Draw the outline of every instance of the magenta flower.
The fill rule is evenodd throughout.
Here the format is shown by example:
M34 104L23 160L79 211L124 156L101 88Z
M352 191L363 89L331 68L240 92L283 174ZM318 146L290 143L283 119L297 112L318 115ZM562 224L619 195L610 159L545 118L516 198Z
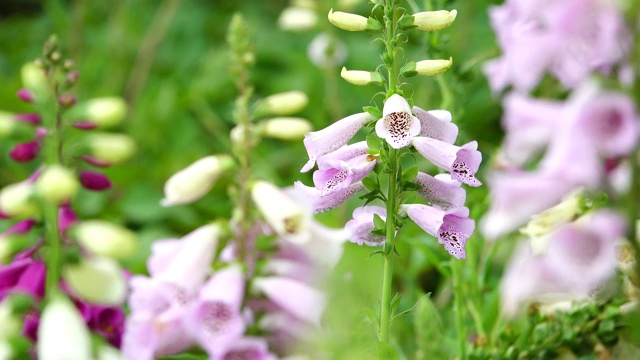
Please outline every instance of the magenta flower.
M84 188L88 190L97 191L102 191L111 188L112 184L108 177L102 173L86 170L82 170L79 176L80 182Z
M482 159L482 155L477 149L477 142L473 141L460 147L437 140L425 137L415 137L412 142L416 150L423 156L440 168L451 173L451 178L474 187L483 185L475 176Z
M28 162L36 158L39 153L40 149L40 145L36 140L31 142L16 145L10 152L10 156L14 161L19 162Z
M348 233L348 240L359 245L378 246L383 245L385 241L385 237L380 235L375 235L371 233L375 228L374 221L374 213L380 216L382 220L386 220L387 212L385 208L378 206L369 205L367 206L359 207L354 210L352 219L345 224L345 229Z
M59 232L63 233L70 227L75 224L78 220L77 216L69 204L59 206L59 215L58 219L59 223Z
M306 172L312 169L318 157L336 150L347 144L360 129L368 122L374 119L370 114L363 112L346 117L321 130L315 132L311 132L305 135L304 144L308 154L309 158L308 162L302 167L301 172Z
M313 187L305 186L301 181L295 181L294 187L304 192L308 196L312 203L312 208L314 213L319 213L328 211L342 204L357 193L365 189L364 185L360 182L353 183L346 188L339 191L333 192L325 196L321 196L320 191Z
M94 305L90 305L90 319L88 323L90 329L107 340L111 345L117 348L120 348L122 339L122 335L124 331L125 315L124 311L118 307L107 307Z
M400 213L408 216L421 228L429 234L437 238L439 243L444 245L445 249L453 256L458 259L462 259L466 257L465 246L468 239L473 233L475 229L475 223L473 219L468 218L469 212L468 208L464 207L453 208L446 211L426 205L418 204L400 205Z
M452 117L450 112L443 110L433 110L427 111L415 106L411 109L420 122L420 131L419 136L428 137L451 144L455 143L458 133L458 127L451 122Z
M385 139L390 146L396 149L406 147L410 144L412 139L420 133L420 128L421 122L412 114L411 109L407 101L401 95L394 94L386 100L383 109L383 117L376 122L375 129L376 133L380 138Z
M18 98L25 102L29 103L33 102L35 98L32 92L27 89L23 88L22 88L18 90L17 94L16 94Z
M38 113L24 113L22 114L18 114L14 116L14 119L18 121L26 123L32 125L38 125L41 123L41 119Z
M421 186L421 188L415 192L434 206L445 210L452 208L464 206L466 198L466 191L461 187L461 183L459 181L451 179L451 177L446 174L439 174L434 177L428 174L421 172L419 172L417 176L413 181Z
M44 295L46 272L46 268L44 263L33 259L29 257L16 256L12 262L6 265L0 265L0 300L4 299L9 293L23 293L38 299L42 299Z

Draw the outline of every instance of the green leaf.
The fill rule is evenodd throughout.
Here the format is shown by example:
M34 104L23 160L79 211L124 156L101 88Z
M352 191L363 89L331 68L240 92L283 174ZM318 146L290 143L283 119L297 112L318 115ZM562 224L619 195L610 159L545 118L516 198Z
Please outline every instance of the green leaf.
M375 179L371 177L367 177L363 179L362 178L362 182L365 187L369 190L373 192L379 190L379 184L377 180L377 176Z
M376 229L382 229L382 230L386 229L386 223L378 214L374 214L373 222Z
M401 189L404 191L416 191L421 189L423 187L413 182L407 181L405 181L401 183Z
M386 236L386 230L384 229L375 229L370 232L374 235L381 236Z
M363 310L368 321L374 328L376 333L379 333L380 329L378 315L374 310L366 306Z
M416 63L413 61L409 61L411 62L408 62L402 67L400 71L402 76L405 77L413 77L419 74L416 70Z
M414 180L417 177L418 173L418 167L417 165L413 165L403 171L401 177L401 181L410 182Z
M381 148L383 147L383 143L382 140L377 137L373 136L368 136L366 137L367 145L370 150L375 150L375 153L378 153ZM379 111L377 108L373 108L375 109ZM380 116L378 117L381 117L381 113Z
M396 351L390 344L383 342L378 341L377 344L377 349L378 359L381 360L397 360L398 358Z

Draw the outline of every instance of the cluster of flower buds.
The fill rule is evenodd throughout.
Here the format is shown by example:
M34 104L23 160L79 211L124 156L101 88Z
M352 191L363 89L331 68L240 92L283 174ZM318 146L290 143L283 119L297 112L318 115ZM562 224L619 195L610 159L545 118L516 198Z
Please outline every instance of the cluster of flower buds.
M102 337L113 347L119 347L124 326L124 312L122 308L127 292L127 275L116 261L129 257L135 251L137 240L133 232L118 225L98 220L80 221L71 206L81 187L93 191L101 191L112 187L107 176L91 168L109 166L128 159L135 149L133 141L125 135L104 132L70 133L76 129L87 130L116 126L126 116L126 105L121 98L100 98L81 103L69 92L78 80L78 72L74 70L72 61L62 59L57 40L54 35L45 44L42 59L26 64L22 70L23 87L17 96L35 107L33 113L15 115L3 112L0 117L0 135L20 142L9 154L16 162L29 163L38 160L42 162L27 180L5 186L0 191L0 219L14 224L0 236L0 307L18 297L29 298L29 306L16 316L23 317L22 333L27 343L27 348L10 346L11 358L23 356L35 345L40 359L93 358L89 331ZM0 338L0 347L7 347L6 338ZM98 351L109 353L112 347Z

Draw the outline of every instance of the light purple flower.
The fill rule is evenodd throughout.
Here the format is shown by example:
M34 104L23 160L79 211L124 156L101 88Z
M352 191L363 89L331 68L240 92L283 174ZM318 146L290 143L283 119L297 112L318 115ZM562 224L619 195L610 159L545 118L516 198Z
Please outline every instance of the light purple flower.
M349 116L340 120L321 130L315 132L311 132L305 135L304 144L308 154L309 158L308 162L302 167L301 172L306 172L312 169L318 157L336 150L347 144L360 129L368 122L374 119L370 114L364 112Z
M348 161L363 155L366 155L369 148L365 140L349 145L345 145L334 151L318 157L317 161L318 169L323 170L334 168L339 168L342 162Z
M262 338L250 337L244 337L239 339L238 339L232 344L229 347L224 355L218 358L211 358L214 360L274 360L278 358L268 351L268 345L266 340Z
M295 181L294 187L304 192L311 201L312 207L314 213L320 213L328 211L342 204L357 193L365 189L364 185L360 182L353 183L347 188L329 194L325 196L320 196L320 191L313 187L305 186L301 181Z
M323 197L332 193L342 191L349 187L352 183L360 181L363 179L372 171L376 164L377 156L368 154L363 154L355 157L347 161L340 161L336 168L320 169L315 171L313 175L313 179L315 186L320 192L320 196Z
M387 212L384 207L370 205L368 206L359 207L354 210L352 219L346 223L345 228L349 235L348 240L359 245L378 246L383 245L385 241L385 236L375 235L371 233L375 228L374 221L374 214L380 216L382 220L386 220Z
M412 114L411 109L407 101L401 95L394 94L386 100L383 109L383 117L376 122L375 129L376 133L380 138L385 139L390 146L396 149L406 147L410 144L412 139L420 133L420 121Z
M450 112L445 110L433 110L427 111L420 108L420 107L415 106L411 109L420 122L420 136L433 138L450 144L454 143L458 134L458 127L451 122L452 117Z
M473 219L468 218L469 212L468 208L464 207L453 208L446 211L426 205L418 204L408 204L400 206L400 214L405 214L427 233L437 238L439 243L444 245L445 249L453 256L458 259L462 259L466 257L465 248L467 240L473 233L475 229L475 223Z
M483 185L475 176L476 173L482 160L482 155L477 149L477 141L470 142L460 147L437 140L425 137L415 137L412 142L416 150L423 156L440 168L451 173L451 178L474 187Z
M288 313L299 319L314 325L319 326L326 303L324 294L320 291L304 283L285 277L264 277L254 279L253 284L254 288L263 293L272 301Z
M419 171L417 177L412 181L422 186L423 187L415 192L434 206L445 210L452 208L464 206L466 198L466 191L462 189L461 184L459 181L451 179L450 175L444 174L439 174L434 177L428 174Z

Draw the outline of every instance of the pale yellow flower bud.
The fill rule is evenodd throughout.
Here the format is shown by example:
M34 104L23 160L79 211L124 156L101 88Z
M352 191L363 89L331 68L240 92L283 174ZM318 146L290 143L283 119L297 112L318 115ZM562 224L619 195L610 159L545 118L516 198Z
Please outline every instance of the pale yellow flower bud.
M27 89L35 94L37 98L49 92L48 87L48 82L44 70L39 66L32 62L23 65L21 71L21 75L23 86Z
M103 345L98 349L97 356L97 360L124 360L123 356L120 353L117 349L107 345Z
M199 199L209 192L219 177L224 173L233 167L234 163L231 157L227 155L219 155L217 156L208 156L198 160L184 169L171 176L164 186L165 198L160 202L164 206L168 206L191 203Z
M371 72L359 70L348 70L344 66L341 71L341 77L348 82L352 84L361 86L373 84L379 84L383 82L383 80L378 72Z
M61 296L57 296L48 303L44 309L41 317L38 332L37 356L41 360L85 360L92 359L91 342L89 332L82 317L71 301Z
M15 315L11 305L11 302L6 299L0 302L0 324L3 324L0 327L0 342L10 337L15 335L19 335L22 328L22 325L19 317Z
M123 98L117 97L105 97L103 98L97 98L89 100L85 105L85 109L84 116L86 116L86 120L91 122L102 128L110 127L116 125L122 121L126 117L127 106Z
M308 8L299 7L295 7L288 7L283 10L278 20L278 24L281 29L289 31L303 31L311 29L317 24L317 16L316 11Z
M122 270L116 261L108 258L98 257L83 259L79 263L67 266L64 271L64 278L72 290L84 300L97 304L108 305L117 305L122 304L126 297L127 290L126 283Z
M416 66L415 70L419 75L434 76L443 73L451 67L452 63L452 57L447 60L425 60L416 62Z
M432 11L420 12L413 15L414 20L413 25L417 26L418 29L422 31L433 31L440 30L446 28L451 25L454 21L457 15L457 11L455 10L450 11L442 10L437 11Z
M121 226L101 220L88 220L80 223L74 227L73 233L78 243L92 253L96 255L109 257L115 259L121 259L129 257L134 253L137 243L137 237L133 232Z
M307 119L291 117L281 117L279 118L275 118L269 119L260 123L261 131L263 136L285 140L298 140L303 138L305 134L309 133L313 128Z
M134 154L136 146L133 140L129 137L123 134L101 133L96 133L91 135L88 139L92 156L103 162L111 164L120 163L130 158Z
M34 191L33 183L23 182L7 185L0 192L0 210L6 214L12 216L19 218L24 218L31 217L38 214L38 207L36 203L32 198Z
M328 18L331 23L337 27L349 31L362 31L367 30L368 26L368 19L360 15L336 11L335 13L332 8L328 14Z
M280 189L273 184L265 181L256 181L252 187L252 197L257 207L271 228L279 235L288 239L293 242L302 243L308 241L308 231L311 215L304 210L301 206L297 204Z
M14 115L11 113L0 111L0 138L2 138L6 137L12 133L14 128L15 128L15 121L13 118Z
M35 188L37 193L48 202L55 205L58 205L69 200L72 196L76 194L79 189L80 185L74 173L65 167L57 164L53 164L46 167L35 183Z
M308 97L304 92L298 91L291 91L272 95L262 100L257 106L256 113L258 116L267 115L281 116L294 114L304 109L308 103Z
M13 250L11 244L8 239L1 237L0 238L0 264L2 264L6 263L10 259L13 254Z

